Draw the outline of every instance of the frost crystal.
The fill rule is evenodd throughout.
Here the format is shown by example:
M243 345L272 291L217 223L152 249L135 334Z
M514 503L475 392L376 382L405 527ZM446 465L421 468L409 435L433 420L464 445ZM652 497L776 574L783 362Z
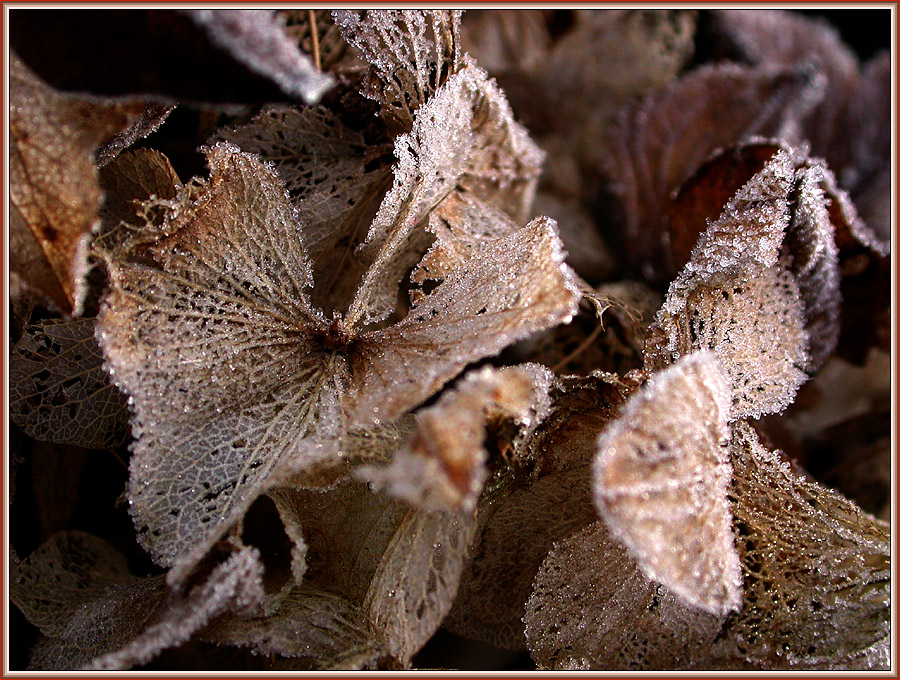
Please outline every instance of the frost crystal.
M628 401L619 419L600 436L594 470L593 485L595 501L614 538L625 544L647 577L667 586L681 601L717 616L740 608L740 568L731 530L731 509L726 498L731 471L723 444L728 438L727 418L730 405L730 385L711 352L699 352L684 358L653 377Z

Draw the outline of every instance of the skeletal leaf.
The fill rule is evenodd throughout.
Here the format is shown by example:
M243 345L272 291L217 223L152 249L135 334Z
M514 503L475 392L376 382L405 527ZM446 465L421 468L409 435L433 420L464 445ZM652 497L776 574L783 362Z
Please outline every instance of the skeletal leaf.
M527 215L543 156L522 127L516 123L502 93L480 68L470 65L454 75L417 112L411 132L398 137L395 144L394 184L382 202L368 232L362 253L372 263L346 315L351 323L375 323L390 314L395 303L395 296L383 293L384 288L418 261L418 256L408 263L397 255L416 254L408 245L423 234L415 227L460 186L489 202L510 214L513 222ZM463 235L476 227L462 221Z
M328 9L276 9L276 15L284 20L284 31L299 47L304 53L310 56L317 69L330 73L341 70L356 61L352 55L348 54L348 46L334 22Z
M394 660L407 668L412 657L434 633L447 613L455 595L465 553L469 545L473 523L472 518L456 513L427 513L380 494L374 494L364 485L344 482L327 491L279 489L273 493L296 508L309 546L310 568L306 579L332 592L340 594L357 608L362 618L377 635L375 642L386 649Z
M731 471L723 444L728 438L727 418L730 406L730 382L710 352L689 355L653 377L628 401L619 419L604 431L598 442L598 452L594 465L593 487L595 502L613 537L623 543L648 578L662 584L686 604L719 617L740 607L740 567L731 530L731 509L726 497Z
M712 349L731 379L732 401L730 420L781 411L790 403L798 387L807 379L809 341L795 276L780 264L782 245L789 218L788 198L793 187L794 172L791 154L783 150L775 154L752 179L738 191L715 222L702 234L687 264L670 286L665 302L650 328L645 347L645 368L653 372L696 350Z
M65 313L79 313L85 291L87 241L96 224L101 194L92 157L97 147L128 124L129 116L138 113L144 106L136 104L100 104L60 94L38 79L13 52L10 73L10 194L11 210L10 237L10 268Z
M310 582L304 582L293 589L276 613L262 618L230 616L220 618L201 633L202 638L219 644L253 648L258 653L279 655L297 660L299 669L359 670L377 668L379 660L389 656L386 645L358 607L342 596Z
M309 304L306 289L310 276L293 216L280 183L257 162L220 145L209 153L213 173L204 195L195 204L186 188L176 211L168 220L172 236L161 238L152 248L161 267L126 261L109 263L111 289L99 318L100 335L115 381L133 398L135 443L130 482L131 510L143 545L164 565L170 565L200 544L206 545L235 521L265 487L267 478L292 456L294 442L314 431L323 434L336 426L336 393L341 364L339 358L323 359L311 332L325 325Z
M488 475L486 442L488 427L508 418L523 427L534 426L546 414L550 374L545 368L534 365L495 370L488 368L467 375L455 390L446 393L435 405L420 412L417 416L416 430L403 447L398 450L388 467L364 467L355 471L358 477L369 481L396 497L407 501L425 510L458 510L472 512Z
M36 649L31 661L33 667L45 670L76 669L83 666L98 669L127 668L145 663L165 648L182 643L220 612L252 607L261 595L260 567L254 550L236 553L214 569L206 581L182 597L168 595L164 576L137 578L129 572L124 557L102 539L82 532L72 531L55 535L23 562L13 561L11 594L13 601L47 638Z
M355 252L365 239L370 225L391 182L388 151L384 146L368 147L362 135L343 124L337 116L323 107L291 108L274 106L265 109L247 125L219 132L214 139L232 142L244 151L256 154L272 163L289 193L292 203L306 221L302 238L312 264L316 284L311 300L327 314L347 308L364 273L371 261Z
M740 279L747 275L736 273L748 264L747 255L760 258L757 266L770 266L779 251L796 280L810 345L806 371L812 375L822 366L837 344L841 301L835 229L829 209L835 200L847 205L849 199L837 188L832 174L824 164L783 143L756 140L716 154L684 184L667 211L672 250L676 265L681 266L690 262L693 269L715 270L721 264ZM699 236L701 243L696 255L718 243L716 251L705 254L702 261L692 260ZM726 210L716 221L723 204ZM729 212L733 215L730 222L724 214ZM704 233L710 222L716 225Z
M165 611L137 636L122 647L97 658L88 666L88 670L115 670L145 664L163 650L183 643L218 615L231 611L252 611L263 597L261 566L258 559L258 552L251 547L235 553L216 567L206 580L180 599L167 604Z
M354 379L348 390L346 403L359 424L362 414L376 413L378 418L394 418L411 405L419 403L475 359L494 354L513 342L543 328L568 321L577 306L580 295L571 271L564 263L564 254L552 220L540 217L511 235L495 240L481 250L478 258L451 272L435 290L413 306L402 321L382 330L374 330L361 335L349 360Z
M457 634L508 649L525 649L525 640L522 619L535 575L552 545L597 519L591 498L591 462L595 454L596 436L616 417L628 391L632 388L613 375L598 373L588 377L563 379L553 388L550 414L531 435L527 434L522 441L513 443L511 460L494 474L479 502L475 538L468 556L455 603L445 625Z
M121 444L128 435L128 414L125 398L111 382L103 369L103 355L94 337L95 319L79 319L71 321L49 319L40 323L26 326L21 339L14 347L10 357L10 418L30 436L38 440L77 445L86 448L104 448Z
M736 539L744 571L744 602L742 610L727 624L723 638L713 646L713 652L740 666L761 669L865 669L886 668L889 664L890 630L890 546L888 525L862 512L855 504L804 476L776 453L764 447L751 427L741 422L734 426L731 448Z
M603 522L597 521L553 546L535 578L534 589L526 605L525 626L529 649L539 668L549 670L668 670L689 668L715 638L722 625L722 619L687 606L663 586L648 580L622 547L611 538Z
M714 151L755 135L767 135L791 138L799 119L820 96L822 84L807 68L779 69L748 68L734 65L700 67L684 76L668 88L651 94L626 108L610 131L605 156L605 174L614 184L613 189L622 211L622 238L629 254L630 264L652 281L665 280L674 270L669 259L667 238L661 218L671 194L696 171Z
M371 65L364 93L382 105L382 116L393 126L401 131L409 130L412 126L415 112L460 66L462 56L459 45L459 32L460 10L434 10L420 11L398 10L335 10L332 15L346 42L357 48Z

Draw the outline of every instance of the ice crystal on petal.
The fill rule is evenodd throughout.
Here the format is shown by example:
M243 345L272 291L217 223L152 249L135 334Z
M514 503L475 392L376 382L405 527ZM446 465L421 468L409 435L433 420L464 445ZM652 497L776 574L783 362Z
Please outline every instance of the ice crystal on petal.
M35 439L76 445L88 448L102 448L121 444L128 435L128 414L125 398L109 381L109 377L103 369L103 355L94 338L95 319L79 319L73 321L51 320L25 327L22 338L14 347L10 359L10 418Z
M359 477L387 490L390 494L427 510L454 510L473 511L488 474L486 466L488 454L485 441L489 424L508 419L529 426L537 425L531 421L545 415L551 374L543 367L533 365L496 370L489 367L467 375L453 391L447 393L434 405L417 414L417 425L412 437L394 456L390 466L382 468L366 467L358 470Z
M796 278L783 264L782 246L789 223L788 199L794 187L794 161L791 152L780 149L725 207L718 219L702 234L688 262L670 286L666 300L650 328L645 348L646 369L657 370L700 348L713 350L731 379L733 398L730 420L781 411L791 402L797 389L807 378L809 338Z
M600 436L594 470L593 486L596 503L613 536L627 546L647 577L665 585L685 603L718 616L740 607L740 569L731 531L731 509L726 497L731 471L723 444L728 438L727 419L731 401L729 381L710 352L692 354L652 377L627 403L620 418Z
M774 669L831 668L858 669L887 668L890 642L890 550L888 525L862 512L855 504L804 476L776 453L763 446L751 426L741 423L735 425L731 448L736 539L744 571L744 607L727 626L723 637L711 650L741 668Z
M553 546L535 578L534 589L526 605L525 628L529 649L539 668L549 670L644 670L689 668L715 638L722 624L722 619L687 606L664 587L648 580L622 547L611 538L603 522L597 521Z
M345 40L358 49L371 66L365 93L382 105L382 116L401 131L410 129L416 111L458 69L462 56L459 44L459 32L460 10L335 10L333 17Z

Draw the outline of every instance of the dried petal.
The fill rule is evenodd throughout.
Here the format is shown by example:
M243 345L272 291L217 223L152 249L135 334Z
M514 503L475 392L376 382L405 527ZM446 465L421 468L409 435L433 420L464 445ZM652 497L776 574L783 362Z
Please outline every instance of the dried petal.
M448 275L436 289L413 307L402 321L388 328L365 333L355 344L353 355L349 357L353 380L348 393L349 418L363 424L360 418L374 413L378 419L389 419L418 404L471 362L496 353L513 342L531 333L569 320L576 309L580 295L573 274L563 262L564 254L552 220L540 218L509 236L492 241L481 250L476 261L468 262Z
M487 367L476 373L468 373L453 391L445 393L437 403L418 414L416 430L406 443L394 456L390 465L384 468L364 467L357 470L357 475L394 496L426 510L458 510L472 512L488 475L486 441L488 427L508 418L525 427L537 425L532 421L546 414L551 373L546 368L535 365L497 370Z
M365 94L381 104L383 117L394 127L402 131L410 130L416 111L460 66L459 32L460 10L429 10L425 11L395 10L334 10L333 17L345 40L358 49L371 65Z
M522 619L535 575L554 542L562 540L595 520L597 515L591 499L590 476L597 435L617 416L629 388L614 375L598 373L590 377L565 379L554 387L550 413L533 434L513 448L513 459L492 478L478 505L476 536L463 573L456 601L445 625L460 635L510 649L525 649L525 640Z
M327 492L280 489L272 493L296 507L309 545L310 570L306 578L330 591L342 595L362 612L363 618L377 635L375 643L385 646L395 660L407 668L412 657L434 633L447 613L455 595L465 554L470 542L473 523L471 518L455 513L427 513L371 491L364 484L342 483Z
M691 354L653 377L627 403L620 418L600 435L594 469L593 485L595 502L613 537L625 544L647 578L663 584L686 604L719 616L740 608L741 570L731 530L731 509L726 498L732 472L723 445L729 436L727 420L730 401L730 382L710 352Z
M534 590L526 605L525 623L529 649L539 668L551 670L668 670L688 668L715 638L722 624L721 619L688 607L664 587L648 580L622 547L609 536L603 522L595 522L554 546L543 563L535 579Z
M809 340L795 276L780 264L785 231L789 223L788 201L795 177L793 157L789 150L780 150L731 199L715 222L703 233L681 273L671 285L664 304L650 328L644 351L647 369L653 372L692 352L711 348L731 378L733 398L730 420L781 411L791 402L797 389L807 378Z
M86 272L87 240L96 223L101 197L92 156L98 145L128 124L130 114L136 114L144 107L132 104L97 104L59 94L36 77L13 52L10 75L10 191L11 213L10 236L10 268L45 295L64 313L79 313L85 291L83 277Z
M802 668L857 669L887 668L890 642L890 526L869 516L845 498L807 478L762 445L751 427L741 422L734 427L732 443L733 486L736 538L744 570L744 606L729 624L722 639L712 650L743 668L770 669Z
M30 436L39 440L70 444L88 448L104 448L120 445L129 435L126 399L112 383L103 368L103 355L94 337L95 319L82 319L67 321L50 319L37 324L26 326L21 339L14 347L10 357L10 418Z
M662 219L670 195L700 167L714 151L755 135L788 136L802 116L820 94L822 83L811 75L808 68L795 68L791 70L752 69L731 65L697 68L665 90L652 94L624 110L610 134L606 154L606 175L612 180L623 214L622 237L632 265L653 281L663 280L674 271L668 253L669 246Z
M221 644L252 648L255 652L269 655L276 654L295 659L308 669L357 670L377 668L380 660L389 656L386 646L360 609L344 597L312 583L305 582L292 590L276 613L268 617L256 618L232 616L221 618L202 632L203 639Z

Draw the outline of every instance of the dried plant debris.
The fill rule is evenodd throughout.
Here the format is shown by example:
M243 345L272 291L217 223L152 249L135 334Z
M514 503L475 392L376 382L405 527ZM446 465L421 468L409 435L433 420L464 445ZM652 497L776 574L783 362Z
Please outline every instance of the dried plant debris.
M51 15L33 10L16 11L11 18L13 47L40 76L59 89L109 96L152 95L156 100L210 103L224 103L301 100L314 103L333 82L332 76L319 72L311 60L285 32L284 23L272 10L152 9L94 12L78 10L55 12ZM104 50L91 49L94 44L104 44Z
M35 669L49 669L89 667L95 670L125 668L144 663L164 649L184 641L216 615L230 609L247 609L256 604L261 588L259 566L255 552L251 549L235 553L212 571L207 580L183 597L168 596L164 578L160 576L140 578L129 573L124 557L102 539L80 532L57 533L24 562L13 561L11 595L16 604L46 637L34 652L31 662Z
M65 313L79 313L85 293L84 277L87 270L87 241L96 225L101 194L92 158L97 147L129 124L130 118L144 108L138 104L108 104L93 102L60 94L38 79L13 52L10 73L11 90L10 111L10 192L11 212L10 235L10 268Z
M676 10L280 10L16 10L10 14L10 443L11 663L13 670L405 670L513 663L548 670L886 670L890 664L890 525L890 501L891 195L890 54L857 58L830 25L801 13Z
M112 447L124 442L129 435L126 399L110 381L103 367L103 355L94 337L95 319L80 319L69 321L49 319L41 323L26 326L22 337L13 349L10 359L10 418L34 439L94 448Z
M737 424L734 429L731 454L734 477L732 491L737 543L744 571L744 601L742 611L726 624L723 639L712 649L737 667L765 669L871 669L888 667L890 651L890 526L862 512L856 505L803 475L776 453L765 448L749 425Z
M495 370L489 367L467 375L455 390L448 392L433 406L423 410L417 415L416 430L403 447L395 453L388 467L364 467L357 470L357 475L398 498L403 499L425 510L455 510L473 512L488 475L487 465L489 453L486 449L488 427L499 428L503 420L511 420L517 428L534 428L547 413L549 400L548 391L553 375L539 364Z
M731 509L726 497L730 481L731 471L725 446L728 436L727 419L731 401L729 381L711 352L699 352L688 356L652 377L627 403L619 419L604 431L599 440L593 480L595 501L613 536L625 545L648 578L662 584L688 605L719 617L740 608L741 579L739 562L731 530ZM672 403L678 403L681 407L673 411Z
M722 621L711 614L688 607L663 586L648 580L622 547L612 539L602 521L597 521L555 545L541 565L525 612L525 628L529 649L539 668L547 670L666 670L690 668L716 638Z

